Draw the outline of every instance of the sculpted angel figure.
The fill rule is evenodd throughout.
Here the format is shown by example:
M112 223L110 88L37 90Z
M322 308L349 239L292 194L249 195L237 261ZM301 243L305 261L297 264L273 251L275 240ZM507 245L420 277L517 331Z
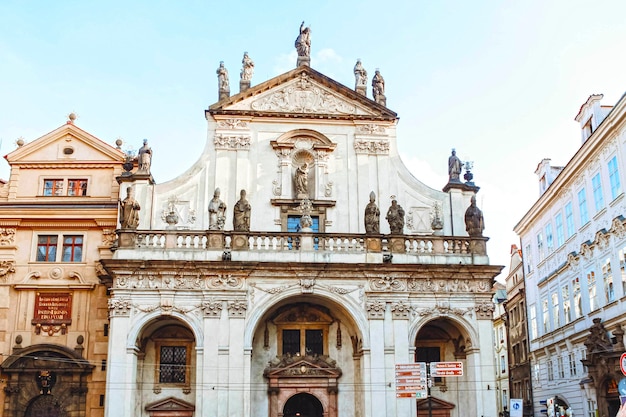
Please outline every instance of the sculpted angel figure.
M304 20L301 24L299 34L295 42L295 47L299 56L304 57L310 57L310 27L304 27Z

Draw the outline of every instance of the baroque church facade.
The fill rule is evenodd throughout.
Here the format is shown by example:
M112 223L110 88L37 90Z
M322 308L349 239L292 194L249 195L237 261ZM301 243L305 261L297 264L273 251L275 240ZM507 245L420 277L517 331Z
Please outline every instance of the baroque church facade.
M149 170L153 159L162 157L145 142L135 159L109 147L115 170L109 172L116 194L116 238L89 271L102 288L108 310L106 376L102 410L89 415L80 410L71 415L138 416L193 416L350 417L412 415L459 416L496 414L495 372L492 341L493 281L502 267L490 265L486 250L482 214L476 206L471 174L459 179L462 164L454 153L450 158L450 180L441 191L428 187L413 176L399 158L396 139L397 115L385 106L384 81L378 71L373 79L374 100L365 95L366 73L355 67L356 88L348 88L311 68L307 28L302 28L296 44L299 54L297 68L251 87L252 61L244 55L239 94L230 95L228 73L218 68L219 100L205 111L208 135L204 151L187 171L171 181L156 185ZM419 362L460 362L463 375L433 377L429 398L415 398L422 388L397 378L395 366ZM21 392L18 413L43 394L30 373L32 393ZM15 273L4 282L8 291L14 291L24 275ZM49 339L32 343L74 345L74 340ZM6 341L15 339L18 330L8 322ZM68 377L50 368L57 385ZM32 318L32 304L23 303L24 317ZM98 359L82 357L86 367ZM4 358L3 373L14 359ZM85 377L88 387L95 371ZM58 399L61 409L70 401ZM21 333L32 331L26 324Z

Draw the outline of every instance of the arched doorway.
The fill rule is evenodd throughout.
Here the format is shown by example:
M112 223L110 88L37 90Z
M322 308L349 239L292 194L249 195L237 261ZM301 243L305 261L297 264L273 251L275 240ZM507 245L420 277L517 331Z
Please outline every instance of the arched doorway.
M475 407L475 393L464 394L473 387L465 381L469 381L467 363L468 352L472 350L472 343L466 331L457 323L448 317L439 317L431 320L423 325L417 334L416 340L415 361L429 364L435 362L462 362L464 366L464 376L433 377L430 392L431 397L427 399L418 401L418 416L431 415L435 417L449 417L453 415L462 415L455 405L463 404L467 412Z
M26 417L66 417L67 415L65 409L58 399L51 395L40 395L31 401L24 415Z
M287 401L283 409L283 417L323 417L323 407L320 401L315 396L305 393L301 393L293 396Z

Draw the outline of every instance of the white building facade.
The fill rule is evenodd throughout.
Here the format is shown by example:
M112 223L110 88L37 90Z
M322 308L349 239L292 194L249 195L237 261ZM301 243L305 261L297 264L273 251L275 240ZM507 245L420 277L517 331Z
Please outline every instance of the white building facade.
M242 82L242 92L230 97L221 83L220 100L206 111L208 137L205 150L194 165L177 179L156 185L149 172L151 153L137 171L132 165L118 179L124 201L127 188L135 211L123 211L114 258L102 261L102 279L110 285L110 323L105 416L135 416L372 416L425 415L430 411L439 416L496 415L492 337L492 281L502 268L489 265L483 234L468 236L465 216L478 187L454 177L440 192L415 179L400 160L396 142L397 116L380 101L367 98L363 89L349 89L305 65L253 87ZM415 398L416 387L396 379L395 365L419 362L463 362L463 376L435 378L429 399ZM386 222L401 205L404 224ZM467 215L476 220L475 230L482 230L482 214L474 209ZM249 227L237 222L249 216ZM244 189L247 201L238 201ZM246 206L252 210L234 212Z
M576 416L614 416L619 405L617 384L622 377L618 365L619 354L624 351L624 325L626 317L626 203L623 190L626 183L626 101L623 96L613 108L600 105L601 95L591 95L576 117L582 128L582 145L565 167L550 167L550 159L544 159L538 166L540 197L515 227L522 244L530 344L532 383L535 416L542 410L556 416L572 413Z

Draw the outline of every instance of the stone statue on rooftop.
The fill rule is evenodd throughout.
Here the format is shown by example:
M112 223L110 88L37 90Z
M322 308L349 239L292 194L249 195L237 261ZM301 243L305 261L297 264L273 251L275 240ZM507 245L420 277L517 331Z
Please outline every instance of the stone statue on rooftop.
M244 52L243 58L242 61L242 69L240 74L242 82L243 81L251 81L254 71L254 62L249 56L247 52Z
M358 59L354 68L355 82L355 90L361 94L366 95L367 81L367 72L363 67L360 59Z
M455 149L452 149L452 153L448 160L449 182L460 182L460 175L462 171L463 164L460 159L456 155Z
M297 66L304 65L310 65L310 47L311 43L310 36L310 27L305 27L303 21L300 27L299 34L295 42L295 47L297 51L298 57Z
M152 151L148 144L148 140L144 138L143 142L143 146L138 150L137 162L138 160L138 173L150 173L151 161L152 155Z
M220 189L216 188L214 192L214 198L210 201L208 209L209 213L209 230L223 230L225 223L225 216L226 206L224 202L220 199Z
M246 197L246 191L241 189L240 194L240 198L237 202L234 207L233 220L233 227L234 231L250 231L250 222L251 206Z
M481 210L477 207L476 202L476 197L473 195L471 198L471 203L465 213L465 217L466 231L470 237L482 237L484 228L484 219Z
M230 97L230 91L228 70L225 67L223 61L220 61L220 65L216 71L218 78L218 84L219 100Z
M370 201L367 205L365 211L365 215L364 219L366 234L380 234L380 220L379 222L380 215L380 211L375 202L376 197L373 191L370 194Z
M133 188L129 186L126 190L128 196L122 201L120 201L120 221L122 229L137 229L139 222L139 214L140 206L138 202L134 199L134 192Z
M374 100L378 103L382 105L386 106L386 98L384 93L385 91L385 83L384 79L380 73L379 69L375 69L375 74L372 79L372 91Z
M405 213L403 208L397 203L397 200L393 199L391 205L388 210L386 218L388 220L391 234L403 234L404 222Z

